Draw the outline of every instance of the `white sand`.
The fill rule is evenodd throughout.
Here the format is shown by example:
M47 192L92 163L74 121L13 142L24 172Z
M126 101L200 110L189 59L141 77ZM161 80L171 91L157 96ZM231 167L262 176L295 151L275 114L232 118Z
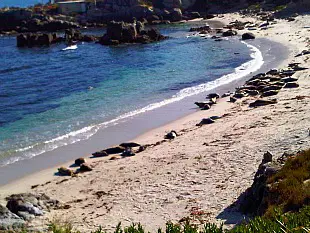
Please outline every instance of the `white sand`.
M190 216L197 222L207 220L213 222L223 222L227 224L234 224L242 220L243 216L232 208L228 208L238 197L243 191L251 185L253 177L264 152L268 151L278 156L287 151L297 151L310 146L308 129L310 125L310 94L309 70L297 72L294 76L299 78L300 87L295 89L283 89L276 97L280 103L254 109L250 109L247 104L255 98L245 98L233 104L224 99L210 110L198 112L167 125L151 131L134 140L142 144L160 142L167 131L173 129L182 134L174 140L163 143L138 154L134 157L115 160L109 160L112 156L88 161L95 167L92 172L82 174L77 177L53 177L53 170L49 170L27 177L12 184L2 187L1 196L22 191L42 192L72 207L66 210L54 210L43 217L36 219L31 225L42 226L55 217L72 221L76 228L84 232L89 232L100 225L107 230L111 230L121 221L123 225L128 225L133 222L140 222L153 232L158 227L164 227L165 222L169 220L176 222L185 217ZM294 55L309 47L309 29L304 28L310 20L310 16L298 16L295 22L279 21L269 29L254 31L257 37L265 37L290 47L290 57L280 65L284 67L291 62L301 62L303 66L309 66L309 55L294 59ZM203 118L214 115L225 115L223 118L210 125L199 127L194 126ZM236 14L224 15L227 22L237 19L254 21L256 20L243 18ZM49 183L30 190L30 185L43 184L49 179ZM99 191L105 191L101 198L95 193ZM297 100L295 96L307 96L301 100Z

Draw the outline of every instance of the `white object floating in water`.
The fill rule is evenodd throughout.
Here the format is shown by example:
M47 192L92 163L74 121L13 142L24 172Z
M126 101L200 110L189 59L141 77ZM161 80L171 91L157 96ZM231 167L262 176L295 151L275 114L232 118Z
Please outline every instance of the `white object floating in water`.
M73 50L77 49L77 45L71 45L73 46L69 46L61 50L64 51L69 50Z

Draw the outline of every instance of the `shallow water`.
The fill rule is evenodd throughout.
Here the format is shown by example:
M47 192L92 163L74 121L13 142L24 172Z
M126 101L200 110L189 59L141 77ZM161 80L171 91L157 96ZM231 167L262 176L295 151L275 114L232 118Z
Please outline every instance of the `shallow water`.
M163 34L170 36L169 40L146 45L135 45L115 47L107 47L96 44L79 43L77 49L62 51L67 47L63 44L53 46L49 48L21 49L16 48L15 38L9 37L0 38L0 60L2 64L0 71L0 166L5 166L16 161L29 158L54 149L58 147L89 138L100 128L115 124L121 119L156 108L201 92L240 76L250 68L256 65L252 57L255 49L237 40L231 40L216 42L210 39L198 37L187 37L190 25L183 25L167 26L160 28ZM239 65L253 60L254 63L243 67ZM239 67L236 76L235 67ZM223 76L232 73L233 75Z

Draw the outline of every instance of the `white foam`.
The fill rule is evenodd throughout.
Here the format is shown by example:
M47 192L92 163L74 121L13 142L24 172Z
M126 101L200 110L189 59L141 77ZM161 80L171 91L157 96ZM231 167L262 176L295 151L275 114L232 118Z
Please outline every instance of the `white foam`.
M264 62L262 54L258 48L245 42L243 42L250 50L252 59L249 61L236 68L235 67L235 72L225 75L215 80L195 86L183 89L169 99L164 100L159 102L150 104L143 108L129 112L118 117L114 119L97 125L93 125L83 128L44 142L40 144L34 144L34 145L16 150L16 152L23 152L23 156L18 156L12 157L3 164L0 164L0 167L28 158L30 158L46 152L51 151L59 147L78 142L82 140L86 140L96 133L99 129L103 129L108 126L118 124L119 121L132 117L136 115L156 109L161 107L181 100L187 97L199 94L213 89L222 85L227 84L235 80L237 80L249 74L258 70L262 66Z
M69 46L63 49L62 50L62 51L73 50L77 49L78 48L77 45L71 45L73 46Z

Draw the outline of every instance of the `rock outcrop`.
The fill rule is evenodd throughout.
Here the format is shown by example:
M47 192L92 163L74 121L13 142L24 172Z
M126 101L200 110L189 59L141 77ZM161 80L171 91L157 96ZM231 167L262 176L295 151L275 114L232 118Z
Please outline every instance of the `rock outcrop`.
M103 45L116 45L124 43L148 43L165 39L166 37L160 34L158 30L155 29L143 30L143 25L139 22L133 23L117 22L113 21L108 24L107 28L107 32L104 36L100 38L99 43Z
M12 31L20 33L33 32L53 32L67 29L80 27L77 23L69 21L58 19L57 18L42 14L35 14L32 10L28 9L14 9L0 12L0 33L8 32L12 32Z
M17 228L22 228L25 223L25 222L22 218L15 214L10 211L7 207L0 205L0 230L7 230Z
M48 33L29 33L27 34L21 34L16 37L17 41L17 46L20 47L26 47L45 46L49 46L52 44L57 42L58 40L58 38L56 34Z
M7 198L7 204L6 206L10 211L26 221L33 219L35 216L39 216L43 215L45 211L49 211L50 209L51 208L56 206L59 202L56 200L51 199L47 196L44 194L39 194L37 195L29 193L24 193L22 194L16 194L12 195Z

